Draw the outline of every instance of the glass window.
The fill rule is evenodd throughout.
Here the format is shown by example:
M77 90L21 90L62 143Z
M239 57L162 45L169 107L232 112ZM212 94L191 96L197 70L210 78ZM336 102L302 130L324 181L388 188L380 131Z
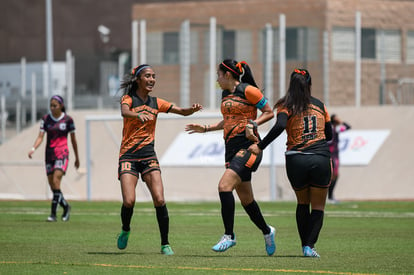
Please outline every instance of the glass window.
M376 30L374 29L366 28L362 28L361 31L361 58L368 59L376 59Z
M222 55L223 59L235 59L235 31L225 30L223 30L222 35Z
M414 63L414 31L408 31L407 34L407 43L406 47L407 47L406 51L407 55L407 63Z
M298 48L299 44L298 33L298 28L286 28L286 59L289 60L297 60L298 58Z
M163 63L166 64L178 64L179 60L179 33L177 32L167 32L163 34Z
M378 30L377 33L377 59L381 61L383 57L383 60L389 62L394 62L401 63L401 32L398 30Z
M332 30L332 39L331 43L332 51L332 56L333 60L340 61L353 61L355 58L355 32L354 28L349 27L334 27Z

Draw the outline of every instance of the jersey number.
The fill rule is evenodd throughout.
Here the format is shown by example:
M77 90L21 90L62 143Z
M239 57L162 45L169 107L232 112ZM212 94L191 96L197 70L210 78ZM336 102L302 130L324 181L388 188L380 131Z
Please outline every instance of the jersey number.
M312 115L314 116L306 116L302 119L304 119L304 134L315 133L316 133L317 124L317 120L316 116ZM310 120L311 122L311 126L312 128L310 130Z
M121 165L121 171L130 171L131 169L131 163L129 162L122 162Z

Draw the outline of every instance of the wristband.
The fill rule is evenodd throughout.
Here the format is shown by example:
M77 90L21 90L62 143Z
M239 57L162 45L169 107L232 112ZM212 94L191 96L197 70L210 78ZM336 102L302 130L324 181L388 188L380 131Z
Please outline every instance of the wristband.
M258 126L258 125L255 121L251 120L249 120L249 123L253 125L253 128L257 128Z
M31 150L32 151L34 152L36 150L35 147L32 147Z

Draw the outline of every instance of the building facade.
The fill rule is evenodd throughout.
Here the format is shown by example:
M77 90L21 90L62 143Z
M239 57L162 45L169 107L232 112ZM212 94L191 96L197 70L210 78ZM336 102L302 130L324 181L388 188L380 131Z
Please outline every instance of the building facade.
M102 86L107 85L102 71L109 70L115 73L119 53L131 53L131 24L133 20L146 20L146 62L154 66L158 79L156 91L157 95L178 103L180 98L179 34L182 23L188 19L190 26L190 50L191 54L190 93L191 102L199 102L208 107L208 99L206 93L208 89L209 21L214 16L217 24L217 63L226 57L247 61L252 69L259 86L263 87L264 73L265 26L271 26L273 33L273 99L279 98L281 93L279 86L279 27L281 15L285 15L286 29L286 86L292 68L300 67L309 68L313 79L313 94L325 100L330 105L356 105L355 89L356 70L355 61L356 43L355 28L357 12L361 14L361 105L372 105L398 103L414 104L414 99L407 98L402 89L408 84L408 95L413 93L409 84L414 74L414 1L398 0L216 0L170 1L117 1L105 0L99 1L73 0L68 2L53 1L54 60L64 61L66 49L71 49L75 59L75 95L92 94L102 94ZM26 57L28 62L46 60L45 4L41 1L22 0L18 1L2 1L4 16L0 18L0 62L18 62L21 57ZM110 29L109 40L105 40L98 31L100 24ZM126 70L132 63L126 62Z

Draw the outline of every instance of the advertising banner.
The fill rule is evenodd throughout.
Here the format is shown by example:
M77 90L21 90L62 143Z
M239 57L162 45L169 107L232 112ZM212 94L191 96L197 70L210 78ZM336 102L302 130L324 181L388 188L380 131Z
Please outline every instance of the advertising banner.
M221 130L204 134L189 134L184 132L179 134L172 143L159 161L162 166L224 166L224 152L225 148ZM380 148L390 133L390 130L350 130L340 134L339 138L340 140L339 145L341 165L368 165L376 153ZM284 157L284 153L286 149L286 134L284 131L274 142L265 149L261 165L267 166L273 163L276 165L284 165L285 161ZM262 137L267 133L260 133Z

